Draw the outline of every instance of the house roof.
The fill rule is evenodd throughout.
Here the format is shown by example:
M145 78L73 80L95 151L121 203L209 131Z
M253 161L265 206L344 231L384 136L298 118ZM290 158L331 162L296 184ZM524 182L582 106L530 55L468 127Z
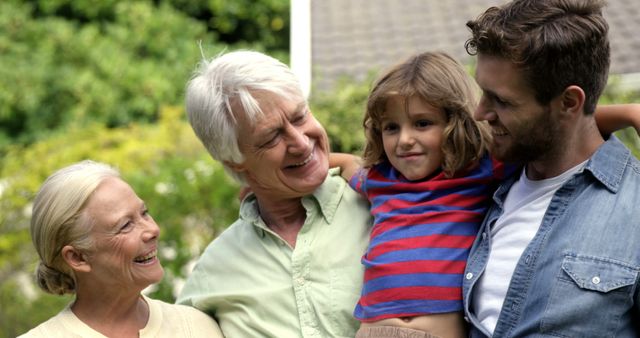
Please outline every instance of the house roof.
M310 64L307 71L311 74L315 90L330 89L339 77L347 76L358 81L365 80L370 72L377 72L414 53L427 50L438 50L445 51L464 64L473 64L473 57L465 53L464 44L470 33L464 23L480 14L489 6L503 4L504 0L352 0L306 0L309 12L307 45L301 48L309 48L307 55ZM640 73L640 57L636 56L640 46L640 9L635 0L609 0L604 13L609 24L612 53L611 74ZM292 39L292 68L294 63L295 50L301 46ZM296 26L296 14L292 12L292 30L307 31ZM292 0L292 7L294 2L302 0Z

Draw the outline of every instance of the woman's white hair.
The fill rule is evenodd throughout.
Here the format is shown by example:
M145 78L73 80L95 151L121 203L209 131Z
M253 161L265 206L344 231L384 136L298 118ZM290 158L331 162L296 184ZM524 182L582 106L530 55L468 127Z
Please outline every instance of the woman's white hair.
M209 61L205 60L201 61L194 75L188 83L186 90L186 108L191 126L197 136L214 159L221 162L230 175L243 184L244 179L228 167L225 161L232 163L241 163L244 159L238 144L238 114L242 114L251 125L263 115L259 103L255 97L255 93L266 92L287 100L304 98L298 79L288 66L270 56L254 51L236 51L220 55ZM231 107L238 107L234 112Z
M69 245L79 250L90 250L93 244L90 235L93 220L83 212L89 198L103 180L110 177L120 177L119 171L105 164L87 160L59 169L46 179L35 197L30 230L33 243L40 257L40 261L36 271L37 284L45 291L54 294L74 293L76 288L76 280L74 272L66 263L62 257L61 252L64 246Z

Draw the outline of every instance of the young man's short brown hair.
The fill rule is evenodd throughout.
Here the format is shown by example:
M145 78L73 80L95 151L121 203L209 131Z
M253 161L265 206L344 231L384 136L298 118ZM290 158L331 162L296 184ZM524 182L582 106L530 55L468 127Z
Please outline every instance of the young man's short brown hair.
M610 61L610 49L608 37L608 25L602 14L603 0L514 0L500 7L491 7L475 20L466 22L473 35L465 44L468 54L474 55L478 53L502 57L520 66L539 103L546 104L563 92L567 86L576 85L582 88L586 96L584 112L588 114L594 113L598 98L606 85Z

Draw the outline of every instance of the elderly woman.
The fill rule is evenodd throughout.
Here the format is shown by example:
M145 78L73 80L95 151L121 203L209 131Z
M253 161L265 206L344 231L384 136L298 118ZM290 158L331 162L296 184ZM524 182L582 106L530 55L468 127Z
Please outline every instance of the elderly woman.
M191 307L169 304L141 295L142 290L151 284L159 282L163 276L163 269L157 256L159 228L149 213L145 204L121 178L116 170L104 164L88 161L84 161L58 170L44 182L34 201L31 225L31 237L41 260L37 268L37 282L44 291L55 294L75 293L75 300L57 315L26 333L24 337L222 337L219 327L210 317Z
M203 63L187 87L187 109L192 127L213 158L222 163L229 172L253 191L241 203L239 219L210 244L199 260L178 298L178 302L192 305L214 316L228 337L353 337L358 326L352 315L361 287L363 270L360 259L366 247L371 220L365 201L349 188L336 169L329 170L328 159L329 146L326 132L310 111L297 79L288 67L274 58L257 52L239 51L225 54Z

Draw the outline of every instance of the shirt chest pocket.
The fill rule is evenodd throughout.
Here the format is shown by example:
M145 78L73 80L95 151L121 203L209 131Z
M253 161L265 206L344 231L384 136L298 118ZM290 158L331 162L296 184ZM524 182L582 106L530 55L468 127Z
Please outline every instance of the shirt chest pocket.
M591 336L606 337L614 335L622 317L628 316L633 304L633 295L639 271L639 267L634 267L619 261L591 256L576 255L572 253L566 255L563 260L561 268L554 282L541 325L541 331L561 337L576 337Z

